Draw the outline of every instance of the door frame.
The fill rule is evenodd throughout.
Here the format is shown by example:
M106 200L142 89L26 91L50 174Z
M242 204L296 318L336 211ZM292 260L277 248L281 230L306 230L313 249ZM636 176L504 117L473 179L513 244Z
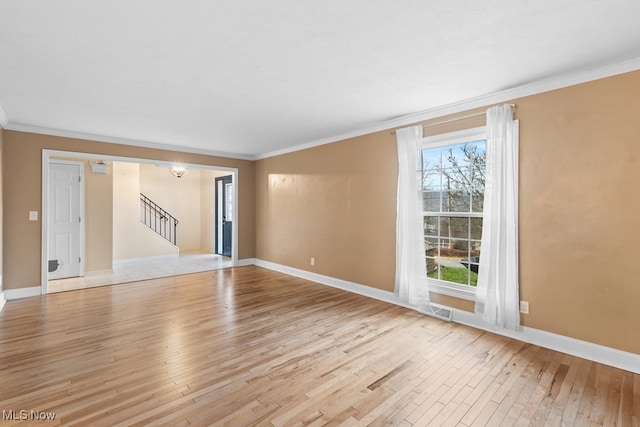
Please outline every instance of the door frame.
M49 164L54 164L78 166L80 179L79 192L79 210L80 214L79 241L79 250L80 258L79 273L78 277L83 277L85 274L85 262L86 258L85 249L85 227L86 222L85 217L85 167L84 162L64 159L50 159L47 164L46 179L46 187L45 184L45 178L43 174L43 185L42 189L43 195L41 220L43 231L43 245L44 243L44 235L46 232L46 240L47 246L42 248L47 250L44 258L43 269L43 276L46 276L48 283L48 251L49 215L50 215L48 203L49 203ZM46 288L47 283L44 283Z
M219 203L225 204L226 196L226 192L224 187L224 183L227 178L231 178L232 189L235 197L235 189L236 185L231 174L214 178L215 186L215 195L214 199L215 207L215 219L214 252L219 255L223 256L223 248L218 248L220 240L224 243L223 223L221 222L224 220L219 217L220 214ZM218 181L223 183L221 194L219 195L218 188ZM232 231L231 241L231 248L232 252L235 244ZM234 215L232 219L232 230L237 220ZM218 200L219 196L222 197L222 202Z
M193 170L204 170L225 171L232 175L233 189L233 208L235 212L235 217L239 218L240 211L238 207L238 168L218 166L181 162L168 162L168 161L110 155L104 155L80 152L74 152L58 150L42 149L42 178L41 235L41 281L40 288L43 295L48 293L48 225L46 219L49 213L48 204L49 163L57 160L50 157L62 157L75 160L84 165L86 161L96 160L124 162L155 165L169 168L178 164ZM232 244L232 267L238 266L238 244ZM238 242L238 220L232 224L232 242ZM86 224L84 209L84 191L82 191L83 205L82 204L83 223ZM83 256L85 242L83 237ZM86 257L82 256L83 262ZM82 179L84 185L84 175ZM80 169L84 171L84 167Z

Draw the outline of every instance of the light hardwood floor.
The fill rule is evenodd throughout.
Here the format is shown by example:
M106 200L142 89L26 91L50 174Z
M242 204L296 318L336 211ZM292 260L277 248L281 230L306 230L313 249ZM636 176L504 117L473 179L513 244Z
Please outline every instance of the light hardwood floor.
M0 316L0 410L20 416L20 411L56 412L55 421L0 421L4 425L127 425L292 425L431 425L462 426L489 425L608 425L638 426L640 417L640 376L631 373L453 323L447 323L410 310L257 267L244 267L61 293L7 302Z

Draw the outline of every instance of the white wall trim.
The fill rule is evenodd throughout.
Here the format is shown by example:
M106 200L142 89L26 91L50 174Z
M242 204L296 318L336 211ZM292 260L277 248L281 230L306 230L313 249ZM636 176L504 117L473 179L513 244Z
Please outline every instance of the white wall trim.
M9 125L9 122L7 117L1 105L0 106L0 127L6 130Z
M44 149L42 153L41 178L42 185L41 190L41 209L40 214L41 236L41 258L40 262L41 266L41 294L48 294L48 239L49 235L48 224L48 218L49 212L48 205L49 193L48 189L49 171L49 156ZM84 223L86 227L86 221ZM83 258L85 255L83 252Z
M470 289L472 290L463 289L463 286L470 287L466 285L459 285L459 287L455 284L451 284L441 281L434 279L428 279L428 284L430 291L436 293L475 302L475 288Z
M132 146L142 147L186 153L199 154L212 156L245 160L253 160L253 156L222 152L193 148L192 147L145 141L80 132L69 130L64 130L14 123L7 121L6 126L1 126L7 130L70 138L109 143L122 144Z
M17 299L36 296L41 296L41 286L35 286L31 287L12 289L7 289L2 292L5 294L6 301Z
M113 269L104 269L102 270L94 270L86 272L85 273L85 277L100 276L100 275L113 274Z
M160 255L133 258L119 259L115 259L111 262L114 266L125 265L133 263L146 262L163 261L177 259L179 258L179 253L174 254Z
M43 149L48 155L47 159L54 157L76 158L82 160L101 160L115 162L123 162L143 164L169 168L176 165L175 161L156 160L152 159L137 157L126 157L115 155L75 152L61 150ZM181 165L186 167L190 170L207 170L231 173L238 170L236 167L216 166L192 163L178 162Z
M592 69L562 74L513 88L464 100L454 103L425 110L390 120L381 122L375 125L334 136L320 139L294 146L254 156L252 160L258 160L302 150L368 134L405 126L415 123L420 122L491 105L571 86L633 71L640 69L640 57L625 61Z
M0 312L1 312L4 306L6 301L5 296L5 295L4 291L1 291L0 294Z
M640 374L640 355L612 348L533 328L523 327L518 331L499 329L485 323L472 313L461 310L454 309L453 320L458 323L495 333L529 343L593 361Z
M465 325L547 348L589 360L640 374L640 355L540 330L527 327L523 327L517 331L498 329L487 324L473 313L452 308L453 314L452 321ZM412 309L418 308L400 301L394 293L347 281L258 259L255 259L255 265L261 267L309 280L397 305Z
M372 298L409 308L416 308L399 300L397 296L393 293L368 286L331 277L287 266L266 261L259 259L255 259L255 265L286 274L340 289Z
M247 258L238 260L236 265L237 267L241 267L253 265L256 265L256 259L254 258Z
M586 70L579 70L558 75L505 90L468 99L442 106L436 107L390 120L382 121L375 125L277 150L256 155L244 155L224 152L220 152L162 143L99 135L68 130L55 129L10 122L0 105L0 126L8 130L112 143L213 156L246 160L258 160L302 150L380 131L396 128L423 121L503 102L600 79L633 71L640 69L640 58L633 59Z

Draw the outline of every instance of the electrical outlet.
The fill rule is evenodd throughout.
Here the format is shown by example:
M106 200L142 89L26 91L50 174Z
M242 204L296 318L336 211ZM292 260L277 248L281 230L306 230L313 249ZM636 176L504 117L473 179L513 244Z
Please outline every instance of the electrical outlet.
M312 257L310 259L310 265L313 266L315 265L315 259L316 258Z
M529 302L527 301L520 301L520 313L525 314L529 314Z
M29 211L29 221L37 221L38 219L38 211Z

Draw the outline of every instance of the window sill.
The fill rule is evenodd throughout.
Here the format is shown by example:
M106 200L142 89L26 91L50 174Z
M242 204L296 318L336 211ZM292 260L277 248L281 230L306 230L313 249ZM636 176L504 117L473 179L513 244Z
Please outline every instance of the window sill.
M427 284L428 282L429 291L440 294L462 299L470 301L475 301L475 288L461 285L457 285L438 280L432 279L428 279Z

